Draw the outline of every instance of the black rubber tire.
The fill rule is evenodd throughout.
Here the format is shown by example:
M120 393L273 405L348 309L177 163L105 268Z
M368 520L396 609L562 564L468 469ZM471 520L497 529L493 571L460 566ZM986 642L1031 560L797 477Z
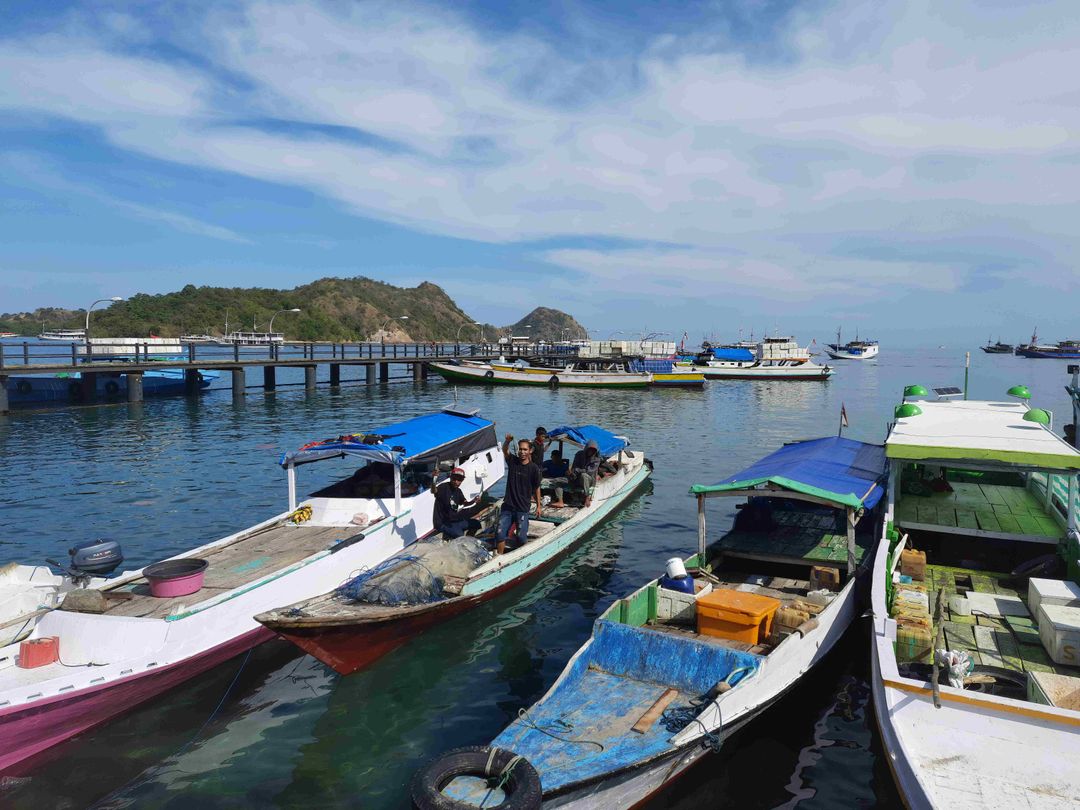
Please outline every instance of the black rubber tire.
M68 392L71 397L77 399L81 399L83 391L81 381L71 381L68 386Z
M1016 567L1010 574L1010 578L1025 580L1032 578L1057 578L1064 566L1060 557L1056 553L1053 553L1034 558Z
M549 379L549 385L553 388L559 387L560 381L557 375L552 375Z
M414 775L409 788L414 810L476 810L473 805L463 803L442 794L442 790L457 776L475 776L479 778L498 778L505 766L517 755L504 749L481 746L471 746L451 750L429 762ZM542 803L542 789L539 775L529 762L523 759L514 766L503 789L505 796L504 801L491 807L501 810L540 810ZM484 772L490 758L491 764L490 773Z
M33 390L31 383L27 380L21 380L17 382L16 387L17 393L25 395L30 394Z
M964 691L1025 700L1027 684L1025 675L1015 671L988 665L974 665L971 675L992 675L997 682L989 684L975 683L966 685ZM907 663L900 666L900 676L930 681L932 677L932 664L920 663ZM948 685L947 676L943 667L939 671L939 683Z
M104 393L109 396L114 396L120 392L120 386L115 380L108 380L104 385Z
M490 379L494 378L494 372L493 370L489 370L485 372L485 378Z

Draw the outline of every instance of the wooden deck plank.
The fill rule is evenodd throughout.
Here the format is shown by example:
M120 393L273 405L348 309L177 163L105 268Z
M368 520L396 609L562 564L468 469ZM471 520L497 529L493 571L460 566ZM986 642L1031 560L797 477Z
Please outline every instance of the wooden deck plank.
M984 510L976 512L976 519L980 529L998 532L1002 531L1000 524L993 512Z
M987 484L980 484L979 486L988 503L992 504L1005 504L1004 498L1000 491L998 486Z

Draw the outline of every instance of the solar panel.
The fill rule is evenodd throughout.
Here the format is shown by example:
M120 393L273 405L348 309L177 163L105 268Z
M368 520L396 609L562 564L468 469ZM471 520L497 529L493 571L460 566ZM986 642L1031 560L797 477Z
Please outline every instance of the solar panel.
M962 388L956 387L940 387L931 389L940 397L959 396L963 394Z

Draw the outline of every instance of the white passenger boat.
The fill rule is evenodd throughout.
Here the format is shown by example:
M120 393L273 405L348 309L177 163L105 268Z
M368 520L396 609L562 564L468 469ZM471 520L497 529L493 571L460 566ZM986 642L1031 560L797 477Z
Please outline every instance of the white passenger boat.
M1080 790L1080 538L1077 533L1079 452L1048 429L1049 413L1020 402L954 401L902 403L885 444L891 467L885 541L880 544L873 570L872 693L886 755L904 802L909 808L1057 808L1076 806ZM1023 397L1027 390L1017 386L1009 394Z
M845 343L841 343L841 330L838 328L836 344L826 344L826 352L832 359L855 360L868 360L875 359L879 352L879 343L875 340L860 340L857 333L855 339Z
M169 567L205 570L193 592L162 596L162 585L175 592L175 582L152 579L152 566L105 582L95 580L63 595L60 607L38 615L29 640L0 649L0 771L160 694L274 635L253 619L255 614L333 589L353 570L373 566L431 532L434 498L429 485L433 475L445 462L463 468L466 478L462 488L472 497L499 481L505 468L492 423L473 414L446 411L371 430L315 442L282 459L289 482L289 509L250 528L171 558ZM296 465L333 458L359 459L367 463L351 476L296 503Z
M561 807L615 810L637 806L723 744L723 737L748 723L791 689L828 653L857 615L856 581L868 570L878 536L885 475L883 447L835 437L790 444L718 484L692 487L698 502L699 552L683 564L695 581L677 580L678 571L649 583L613 605L596 621L591 638L578 650L549 691L485 747L457 748L419 770L410 788L415 806L461 810L482 806L490 783L506 776L502 789L511 805L522 810ZM721 496L749 498L731 530L708 548L705 542L705 500Z
M792 337L765 337L752 349L742 346L729 346L705 349L693 359L676 363L676 370L692 370L702 372L707 379L766 379L789 380L824 380L835 372L829 365L819 365L811 359L809 348L801 347Z
M605 388L646 388L652 383L652 375L646 371L636 372L627 371L622 363L611 361L609 369L597 368L587 370L577 369L572 361L561 367L548 367L532 366L523 362L517 363L498 362L484 363L465 361L430 362L430 367L450 382L471 383L495 385L514 385L560 387Z

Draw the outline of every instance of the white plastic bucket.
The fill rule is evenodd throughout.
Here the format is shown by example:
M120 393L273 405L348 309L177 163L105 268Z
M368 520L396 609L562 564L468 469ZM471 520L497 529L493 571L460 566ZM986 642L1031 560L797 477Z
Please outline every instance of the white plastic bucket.
M667 560L666 565L666 572L668 577L672 579L677 579L687 577L687 571L681 558L674 557Z
M961 616L970 616L972 612L969 601L966 597L959 595L952 595L949 599L949 608L951 612Z

